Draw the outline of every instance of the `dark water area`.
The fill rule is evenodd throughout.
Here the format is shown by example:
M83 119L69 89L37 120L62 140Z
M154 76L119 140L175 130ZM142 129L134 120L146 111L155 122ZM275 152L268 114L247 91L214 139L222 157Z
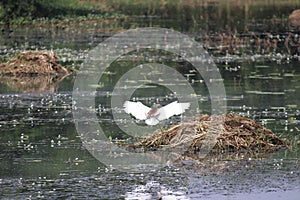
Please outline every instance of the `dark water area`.
M221 74L226 92L227 111L236 113L255 120L273 131L276 135L287 138L293 143L291 148L260 156L234 155L236 159L223 157L212 161L226 170L199 171L188 167L166 166L157 170L140 172L122 172L100 162L86 149L75 127L72 111L78 108L72 98L73 88L76 76L60 77L0 77L0 195L1 199L152 199L298 199L300 192L299 147L300 123L300 74L299 53L297 49L284 44L290 32L287 21L288 14L300 4L294 0L289 3L250 4L207 3L174 7L159 9L151 4L147 12L133 4L130 9L124 10L132 15L122 20L95 21L88 23L65 26L47 26L13 27L0 33L0 59L6 60L16 53L26 50L53 50L59 57L62 65L69 65L78 70L86 58L89 51L105 40L121 30L142 27L159 27L170 28L186 34L202 44L214 61ZM95 86L97 88L95 109L99 122L105 131L108 138L115 140L125 140L129 137L117 127L118 120L125 123L122 119L114 119L112 113L120 111L122 107L110 107L111 95L122 96L122 93L113 93L113 89L135 88L140 84L136 81L147 79L141 74L127 80L126 85L116 84L122 75L134 66L149 62L157 52L133 52L114 62ZM180 71L194 90L190 96L198 101L200 113L211 113L211 103L209 93L203 77L195 72L187 62L173 60L172 56L160 52L160 57L153 58ZM139 100L150 105L155 102L165 104L180 98L180 93L175 94L166 88L155 85L147 85L134 93L135 100ZM180 80L173 80L171 75L165 82L172 80L175 85L180 85ZM165 72L154 69L154 74ZM292 40L297 41L294 34Z

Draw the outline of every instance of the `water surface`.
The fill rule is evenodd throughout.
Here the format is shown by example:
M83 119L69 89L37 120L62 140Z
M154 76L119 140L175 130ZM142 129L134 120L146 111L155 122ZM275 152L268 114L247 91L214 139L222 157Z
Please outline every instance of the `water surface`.
M299 147L295 146L291 149L283 149L271 154L233 159L221 158L217 161L210 161L220 166L223 170L201 170L189 167L167 166L158 170L141 173L129 173L121 172L103 164L93 157L84 147L75 129L72 113L75 105L72 99L73 84L75 75L62 79L56 77L30 78L0 78L0 196L4 199L35 199L39 198L52 199L60 198L73 199L114 199L118 198L135 199L156 199L160 197L178 199L297 199L300 193ZM170 15L155 15L151 16L140 13L132 6L132 13L136 12L136 16L117 23L124 28L130 28L134 21L134 27L155 26L170 28L181 31L202 42L204 47L209 51L221 73L226 90L228 110L258 121L278 135L299 143L299 122L300 72L298 54L289 54L284 45L284 41L288 34L288 28L283 17L294 7L272 5L266 6L257 11L249 9L249 14L242 18L245 7L237 11L237 15L232 14L236 6L223 7L217 4L208 5L205 10L202 6L203 13L192 10L188 7ZM53 49L60 57L63 64L70 64L75 68L79 68L82 61L86 58L87 52L114 33L97 32L100 23L88 27L60 29L54 27L14 28L12 34L3 31L0 42L3 59L19 51L33 49ZM148 57L141 52L134 61L129 59L131 55L127 55L113 64L97 85L96 105L95 109L101 126L112 139L127 139L128 135L124 134L115 124L112 114L112 109L121 110L122 108L110 108L110 102L113 88L121 87L115 84L121 76L120 68L125 71L136 65L147 62ZM172 56L160 63L173 66L177 70L181 72L195 90L195 94L190 94L199 102L199 113L210 113L210 100L208 91L201 75L194 72L189 63L172 61ZM155 102L165 104L177 99L180 94L174 95L169 89L155 85L149 85L136 91L132 99L140 100L149 105ZM220 35L234 33L235 28L239 37L246 42L234 49L219 46ZM262 39L267 38L268 32L278 39L278 47L268 49L255 43L258 37ZM128 81L127 87L137 87L136 78ZM208 21L196 23L192 20L195 16ZM208 19L206 13L216 13ZM273 20L275 14L282 20ZM167 123L176 123L175 117ZM236 23L236 17L241 19ZM246 26L249 32L244 32ZM255 36L251 35L250 31L254 32ZM175 80L174 84L181 84ZM207 34L210 40L206 41Z

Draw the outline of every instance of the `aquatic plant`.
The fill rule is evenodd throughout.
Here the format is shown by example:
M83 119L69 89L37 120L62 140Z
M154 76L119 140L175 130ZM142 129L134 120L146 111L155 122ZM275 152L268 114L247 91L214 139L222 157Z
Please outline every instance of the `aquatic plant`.
M0 4L0 24L14 24L18 25L21 24L44 23L49 23L54 20L59 21L72 20L70 21L86 20L91 18L95 19L99 18L118 17L118 13L112 13L109 5L105 4L102 2L94 2L74 0L58 0L54 1L40 0L3 0Z

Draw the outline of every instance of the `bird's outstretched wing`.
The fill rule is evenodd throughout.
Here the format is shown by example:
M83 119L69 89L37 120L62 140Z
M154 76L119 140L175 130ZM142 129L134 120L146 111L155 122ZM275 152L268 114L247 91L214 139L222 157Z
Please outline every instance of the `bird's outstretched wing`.
M124 106L123 104L124 110L127 114L131 114L132 115L137 119L142 120L146 120L147 118L147 113L152 109L139 102L137 102L125 101Z
M164 120L169 118L174 115L179 115L183 113L187 109L190 107L190 103L178 103L178 101L175 101L159 109L159 113L158 120Z

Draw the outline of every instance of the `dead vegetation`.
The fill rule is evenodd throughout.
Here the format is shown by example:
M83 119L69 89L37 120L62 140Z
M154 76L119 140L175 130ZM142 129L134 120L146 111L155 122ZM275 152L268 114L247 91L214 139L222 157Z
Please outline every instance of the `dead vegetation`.
M13 58L12 59L5 63L0 64L0 75L5 76L20 76L45 75L64 74L68 74L70 71L59 64L58 58L56 57L52 51L27 51L17 55Z
M146 150L153 150L166 147L168 148L186 147L185 152L192 153L199 151L206 145L208 141L212 141L213 147L211 152L248 152L252 153L255 152L259 153L264 152L269 152L285 146L287 145L286 140L279 137L269 130L253 120L243 117L239 115L230 113L224 117L220 116L213 116L214 117L213 121L211 116L204 114L202 114L187 122L183 122L177 125L172 126L167 130L158 130L148 137L129 146L136 148L142 148ZM211 133L216 134L215 141L208 139ZM214 121L215 126L210 123Z

